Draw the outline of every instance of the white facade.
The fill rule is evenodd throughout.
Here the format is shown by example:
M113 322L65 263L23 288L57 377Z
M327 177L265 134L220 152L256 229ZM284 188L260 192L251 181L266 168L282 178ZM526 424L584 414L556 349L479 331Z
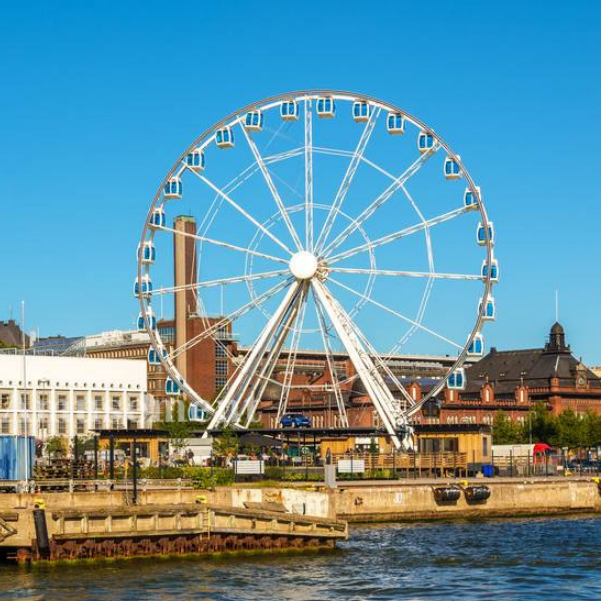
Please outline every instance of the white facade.
M151 414L148 404L147 389L147 363L142 360L85 358L80 357L20 355L0 354L0 434L28 434L44 440L55 435L70 436L92 434L91 430L149 426L147 420Z

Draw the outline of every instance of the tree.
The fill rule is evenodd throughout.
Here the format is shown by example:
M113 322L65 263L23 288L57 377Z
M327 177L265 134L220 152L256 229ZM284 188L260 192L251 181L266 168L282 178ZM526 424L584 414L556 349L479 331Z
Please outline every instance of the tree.
M61 436L54 436L49 438L46 445L46 451L49 456L54 458L57 457L62 457L66 455L67 449L67 442L65 438Z
M226 428L222 432L220 436L213 441L213 451L216 456L231 459L238 453L239 443L238 437L230 428Z
M529 413L529 418L530 422L527 426L531 428L532 434L532 442L540 442L549 443L555 439L557 435L557 427L556 420L548 411L545 403L536 403Z
M194 430L196 429L196 425L194 422L186 421L166 421L159 424L160 429L165 429L168 433L170 443L178 452L187 446Z
M557 432L553 442L556 446L563 447L573 447L587 444L586 435L586 431L584 419L570 410L565 410L556 418Z
M502 411L498 411L494 419L492 434L494 444L518 444L524 441L524 431L523 427L512 420Z
M179 452L188 445L193 432L197 429L198 425L196 422L192 422L187 419L188 415L188 405L182 416L178 415L175 407L172 409L170 414L166 413L165 418L159 422L155 422L154 428L167 431L171 445Z

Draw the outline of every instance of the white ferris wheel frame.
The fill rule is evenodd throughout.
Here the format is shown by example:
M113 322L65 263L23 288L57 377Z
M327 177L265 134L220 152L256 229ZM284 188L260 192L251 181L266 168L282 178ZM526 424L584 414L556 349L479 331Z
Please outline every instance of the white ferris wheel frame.
M167 355L157 329L152 328L149 309L151 295L176 292L176 287L158 289L147 295L139 294L140 309L153 347L164 370L187 396L212 416L207 432L220 426L249 427L268 383L277 383L282 389L278 411L278 420L286 410L309 290L313 295L341 426L348 426L346 410L337 378L325 320L326 316L346 351L391 440L398 449L412 447L412 418L426 402L439 394L449 379L464 363L470 346L481 331L492 290L493 243L489 219L478 188L461 159L439 135L422 121L396 106L370 96L335 90L310 90L277 95L248 105L228 115L199 136L182 154L162 181L149 209L140 240L140 248L159 231L191 237L201 244L211 244L246 253L246 271L242 276L195 283L194 289L245 281L251 292L250 301ZM466 206L426 221L404 184L440 149L456 162L474 200L484 232L486 276L435 272L429 228L467 212ZM287 292L239 367L229 379L227 392L215 405L202 398L182 377L173 360L202 340L217 333L220 327L257 308L286 288ZM225 202L256 227L255 237L246 248L214 239L202 233L185 233L166 226L150 227L153 212L164 204L163 189L172 176L179 177L188 169L213 191L221 203ZM386 361L417 328L427 332L460 349L457 358L444 377L419 401L414 400L388 367ZM436 278L481 280L485 285L475 324L464 345L460 345L421 324L433 283ZM423 153L399 176L388 173L363 155L381 112L395 113L433 139L432 151ZM313 105L323 97L338 101L368 103L369 115L355 151L313 147ZM193 150L201 151L215 141L217 131L226 127L241 129L256 162L221 189L203 174L190 170L184 161ZM304 110L304 145L275 155L263 157L242 120L249 111L267 111L292 100ZM426 278L427 282L416 317L412 319L371 298L368 287L360 293L330 275L348 273ZM335 297L326 282L355 295L360 303L369 303L408 323L410 327L403 337L387 355L380 356ZM332 255L349 234L358 230L394 194L401 190L420 219L419 223ZM313 231L313 157L314 153L340 155L351 159L319 235ZM300 239L289 217L291 207L285 206L267 165L272 163L304 154L304 180L305 240ZM281 219L290 235L293 245L285 244L271 232L268 223L261 223L231 197L231 192L259 170L278 209L273 219ZM373 249L419 231L425 232L429 267L427 272L380 270L375 267ZM390 179L392 183L358 217L350 218L340 210L360 162L366 163ZM327 273L316 272L309 280L296 279L287 268L290 258L303 250L327 257ZM337 268L336 262L366 251L370 253L370 269ZM270 378L290 332L292 337L283 383ZM269 238L290 256L282 258L258 250L257 236ZM278 262L281 269L252 274L252 261L255 256ZM286 278L260 295L251 286L254 280L277 276ZM151 269L139 252L136 282L141 289ZM350 222L333 240L328 239L338 215L346 216ZM401 399L394 398L380 371L389 377L401 393Z

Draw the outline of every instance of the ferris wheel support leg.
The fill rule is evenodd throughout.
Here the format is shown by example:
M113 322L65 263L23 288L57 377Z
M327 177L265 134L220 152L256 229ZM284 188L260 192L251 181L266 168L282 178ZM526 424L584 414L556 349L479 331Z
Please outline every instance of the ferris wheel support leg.
M299 330L297 321L302 311L306 308L307 288L305 284L296 304L289 314L285 324L283 326L276 344L272 350L273 356L269 365L269 369L261 380L257 384L257 389L254 393L252 401L252 406L247 416L245 428L248 428L262 399L274 369L281 355L281 351L287 339L292 327L296 324L293 334L293 340ZM276 423L280 424L280 419L281 401L276 419ZM289 351L292 353L295 346L294 340ZM285 382L282 386L284 390Z
M356 335L349 316L330 294L322 282L313 280L312 284L316 297L323 307L336 331L352 362L393 443L397 449L405 448L410 445L407 433L403 437L403 442L399 439L398 430L402 429L405 433L409 430L407 422L403 415L394 411L395 401L385 382L380 376L371 358L364 348Z
M271 376L280 356L281 351L288 336L292 325L295 320L303 300L303 294L299 294L296 298L294 303L290 306L287 314L281 323L280 329L276 336L275 340L261 369L257 376L250 392L245 394L246 399L240 410L235 412L231 412L228 418L229 421L238 420L247 413L245 426L238 422L237 425L247 428L252 421L257 408L262 398Z
M301 287L301 283L295 282L290 288L277 309L273 314L257 339L223 400L221 401L208 426L208 430L214 429L224 421L225 414L232 406L236 406L241 402L243 394L252 378L258 364L263 356L268 345L286 314L298 295Z

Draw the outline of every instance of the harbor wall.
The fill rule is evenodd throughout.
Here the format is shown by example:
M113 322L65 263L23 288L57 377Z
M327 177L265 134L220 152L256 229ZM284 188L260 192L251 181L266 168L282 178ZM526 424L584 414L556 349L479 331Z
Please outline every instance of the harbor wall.
M244 508L246 503L281 503L288 512L318 517L329 518L335 517L328 495L323 492L312 491L295 488L275 488L223 487L216 490L196 490L187 488L142 490L138 491L137 506L154 505L178 505L196 502L201 497L205 497L206 501L212 505L223 507ZM60 510L94 508L99 507L111 508L126 507L131 504L131 491L97 491L95 492L70 492L14 493L0 494L0 514L9 513L17 509L31 509L42 499L47 510Z
M351 522L390 521L466 518L473 517L506 517L577 513L601 513L601 494L599 484L591 480L537 479L518 481L514 480L476 481L453 483L437 482L397 484L389 486L358 486L342 487L329 493L331 504L337 518ZM462 493L456 502L436 502L434 488L460 485ZM490 498L481 502L468 502L463 489L468 485L484 485L490 489Z

